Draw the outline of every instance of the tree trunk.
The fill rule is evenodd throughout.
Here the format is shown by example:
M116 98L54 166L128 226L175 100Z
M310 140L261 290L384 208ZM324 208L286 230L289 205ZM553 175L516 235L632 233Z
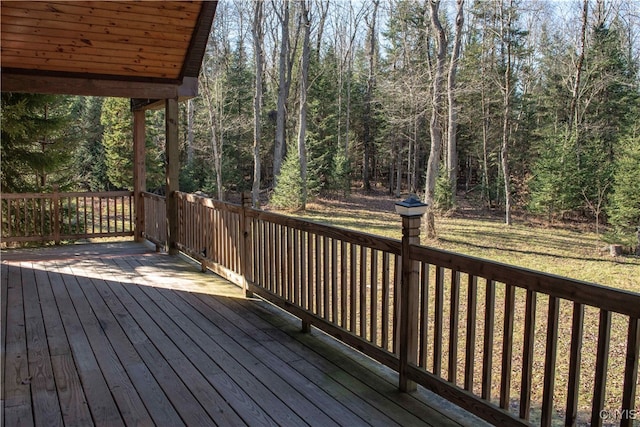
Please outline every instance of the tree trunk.
M323 1L319 1L317 4L320 9L319 19L318 20L317 33L315 53L319 59L321 50L323 34L327 16L330 5L329 0L325 0Z
M286 139L286 105L289 93L290 81L288 70L289 68L290 56L289 29L289 2L285 0L282 4L282 15L279 15L281 27L281 44L279 56L279 75L275 138L274 147L273 170L273 186L277 186L277 179L280 173L283 157L283 151Z
M376 22L379 4L379 0L373 0L373 9L371 15L371 20L368 25L368 51L367 53L369 66L366 91L365 95L364 118L364 129L363 142L364 146L363 153L363 168L362 172L363 188L367 191L371 189L370 176L370 166L373 147L374 132L373 131L373 124L374 120L372 111L373 93L376 85L375 78L376 59L377 55L376 48Z
M611 244L609 248L610 252L610 256L614 257L618 257L622 255L622 245L618 244Z
M216 177L216 187L218 200L223 201L224 199L224 194L222 184L222 149L223 143L222 136L218 134L218 127L214 111L209 108L209 116L211 132L211 142L213 153L214 166Z
M458 165L457 156L457 107L455 98L456 86L456 78L458 62L461 48L462 30L464 19L463 9L464 7L464 0L457 0L457 13L455 25L455 32L452 56L450 62L448 78L448 142L447 146L448 150L447 161L448 159L447 169L451 195L451 207L455 208L456 204L457 180Z
M482 79L481 100L482 124L482 145L483 149L482 166L483 171L482 172L482 200L486 202L487 207L491 207L491 197L489 189L490 182L489 181L489 154L488 141L489 135L489 112L484 85L484 75Z
M396 158L396 167L395 174L396 172L395 185L395 190L394 194L398 199L401 195L402 175L402 165L401 144L397 138L394 143Z
M580 83L583 64L585 56L585 44L587 29L588 7L588 0L584 0L582 17L581 40L580 51L576 65L575 75L569 114L568 115L567 135L566 136L568 142L574 130L574 125L577 135L577 106L579 95Z
M427 168L425 191L425 201L428 205L425 222L426 234L427 238L436 238L434 207L435 190L439 167L442 143L442 126L439 116L442 109L443 83L444 65L447 45L446 34L439 20L438 12L440 4L440 0L432 0L430 3L431 25L436 37L436 56L435 69L433 74L432 93L432 112L430 122L430 127L431 145Z
M299 112L298 152L299 156L301 184L302 192L301 196L302 204L301 209L306 209L306 205L308 193L307 182L307 153L306 146L307 106L308 80L308 75L310 56L310 28L309 7L308 0L303 0L301 3L302 8L301 15L301 24L304 28L304 39L302 49L301 66Z
M420 115L417 110L417 108L414 108L413 117L413 133L409 148L410 155L408 159L409 171L408 179L409 183L408 188L411 193L416 193L418 189L418 180L417 176L418 162L418 151L419 153L418 137L419 119Z
M506 27L503 31L503 36L506 40L506 51L504 79L503 108L503 129L501 153L501 159L504 183L505 211L505 224L511 225L511 207L512 201L510 179L509 156L509 140L510 124L511 106L512 78L511 73L512 51L511 35L512 13L512 2L510 2Z
M216 114L216 108L211 99L213 95L208 77L206 75L202 78L204 90L203 97L207 106L209 122L209 126L211 133L211 143L213 154L214 167L216 176L217 196L218 200L224 201L224 195L222 185L222 168L223 136L221 131L222 127L218 120L222 121L222 114Z
M258 207L261 177L261 161L260 157L261 137L261 115L263 83L262 81L263 67L263 40L264 36L262 23L263 19L263 2L257 0L254 4L253 39L254 44L255 72L254 116L254 134L253 153L254 165L252 191L252 207Z

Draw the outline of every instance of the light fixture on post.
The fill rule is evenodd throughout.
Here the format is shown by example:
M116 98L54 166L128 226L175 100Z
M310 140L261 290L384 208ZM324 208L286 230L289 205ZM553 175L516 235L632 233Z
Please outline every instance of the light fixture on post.
M395 207L396 213L404 217L409 217L422 216L426 212L428 205L419 200L414 194L409 197L401 202L396 202Z

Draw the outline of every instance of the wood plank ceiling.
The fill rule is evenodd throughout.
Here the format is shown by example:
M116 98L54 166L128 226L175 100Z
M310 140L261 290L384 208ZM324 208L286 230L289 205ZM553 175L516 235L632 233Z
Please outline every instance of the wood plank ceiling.
M26 91L88 95L124 96L134 98L163 98L182 87L180 95L193 91L193 78L197 79L217 2L189 1L4 1L0 3L1 17L1 58L3 91Z

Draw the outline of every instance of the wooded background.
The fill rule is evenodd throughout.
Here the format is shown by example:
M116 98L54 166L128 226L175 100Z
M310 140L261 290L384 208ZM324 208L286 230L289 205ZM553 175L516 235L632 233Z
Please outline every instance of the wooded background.
M611 0L545 1L541 0L449 1L362 0L350 2L339 0L262 1L220 0L200 77L200 96L181 105L181 190L202 191L222 200L239 191L252 191L255 205L268 200L272 205L292 209L304 208L307 201L324 192L348 193L354 184L365 190L381 186L397 197L415 192L428 202L427 232L434 236L433 211L456 209L461 198L483 208L500 210L509 224L514 208L541 215L550 221L568 217L588 219L598 226L607 225L613 240L631 241L640 222L640 2ZM62 189L108 190L132 188L132 119L129 99L66 97L2 93L2 192L44 191L57 184ZM164 179L164 112L147 112L147 187L161 193Z

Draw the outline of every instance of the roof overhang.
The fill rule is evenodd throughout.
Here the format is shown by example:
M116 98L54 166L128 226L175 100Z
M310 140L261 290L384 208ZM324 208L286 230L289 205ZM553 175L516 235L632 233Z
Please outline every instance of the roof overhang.
M2 20L1 33L1 91L96 96L114 96L140 99L139 106L159 99L192 97L197 95L197 80L217 5L216 1L57 1L3 1L0 6Z

